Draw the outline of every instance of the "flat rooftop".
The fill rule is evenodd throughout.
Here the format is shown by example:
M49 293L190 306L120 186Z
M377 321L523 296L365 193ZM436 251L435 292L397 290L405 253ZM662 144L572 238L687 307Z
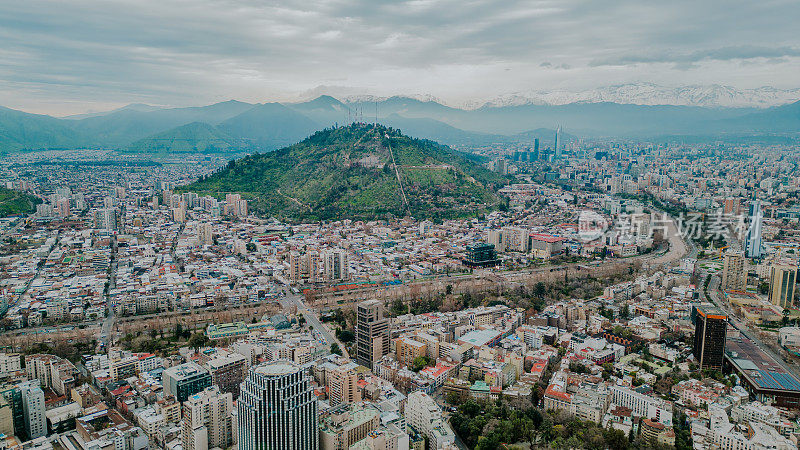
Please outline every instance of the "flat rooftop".
M741 337L727 339L726 346L726 357L739 371L747 376L752 383L763 389L770 389L800 392L800 381L792 374L782 364L760 349L754 343L748 339Z

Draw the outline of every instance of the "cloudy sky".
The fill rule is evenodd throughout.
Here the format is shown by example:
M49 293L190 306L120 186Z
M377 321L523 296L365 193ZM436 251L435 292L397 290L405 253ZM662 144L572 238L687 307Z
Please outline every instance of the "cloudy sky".
M108 109L133 102L179 106L204 104L233 98L245 101L286 101L318 93L431 94L452 104L519 91L555 89L578 90L631 82L651 82L671 86L718 83L744 89L765 86L800 88L800 3L794 0L656 1L610 1L418 0L404 1L360 0L291 1L247 0L26 0L0 2L0 105L55 115Z

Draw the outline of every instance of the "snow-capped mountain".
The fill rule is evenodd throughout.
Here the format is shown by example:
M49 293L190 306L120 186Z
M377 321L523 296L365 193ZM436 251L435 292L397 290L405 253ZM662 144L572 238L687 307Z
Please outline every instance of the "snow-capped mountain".
M752 89L738 89L733 87L720 85L697 85L678 87L669 87L648 83L632 83L582 91L554 90L535 90L505 94L488 100L468 102L462 106L467 109L475 109L481 107L492 107L515 106L535 104L558 105L583 102L587 103L610 102L624 104L655 105L673 105L715 107L748 107L765 108L790 103L800 99L800 89L780 89L768 86Z

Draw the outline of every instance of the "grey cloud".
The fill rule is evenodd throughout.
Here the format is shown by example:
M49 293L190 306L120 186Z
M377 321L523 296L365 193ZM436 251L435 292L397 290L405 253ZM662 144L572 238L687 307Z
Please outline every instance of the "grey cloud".
M620 66L644 63L674 63L679 67L691 66L695 63L703 61L720 61L745 60L765 58L771 61L785 57L793 57L800 56L800 48L788 47L772 47L738 46L704 50L681 54L670 53L647 55L626 55L608 59L591 61L589 65L593 67L604 66Z
M183 105L235 98L254 101L280 100L320 85L365 87L386 94L421 92L464 99L526 89L531 87L586 88L635 80L650 81L656 73L646 66L664 62L672 64L667 77L676 83L694 84L697 76L732 83L750 73L731 74L724 62L765 58L772 70L757 81L766 84L794 84L800 38L795 30L800 4L790 1L754 2L746 0L675 1L671 2L559 0L418 0L402 1L378 0L271 1L257 0L27 0L0 4L0 103L23 108L32 105L84 104L87 109L99 104L138 102ZM617 66L630 66L624 73Z

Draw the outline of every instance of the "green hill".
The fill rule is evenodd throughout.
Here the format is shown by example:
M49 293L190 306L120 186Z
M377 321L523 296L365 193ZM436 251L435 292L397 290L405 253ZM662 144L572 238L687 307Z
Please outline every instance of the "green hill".
M41 199L19 191L8 189L4 187L0 187L0 217L4 217L34 212L37 204L42 203Z
M238 192L251 201L251 209L262 214L303 220L360 219L385 218L387 214L404 217L408 213L417 218L434 218L463 217L491 209L499 202L494 189L507 183L507 179L473 162L461 154L434 142L410 138L393 129L375 125L355 124L350 126L323 130L298 143L274 152L250 155L230 163L222 170L181 189L221 197L230 192ZM395 168L402 182L402 191Z

